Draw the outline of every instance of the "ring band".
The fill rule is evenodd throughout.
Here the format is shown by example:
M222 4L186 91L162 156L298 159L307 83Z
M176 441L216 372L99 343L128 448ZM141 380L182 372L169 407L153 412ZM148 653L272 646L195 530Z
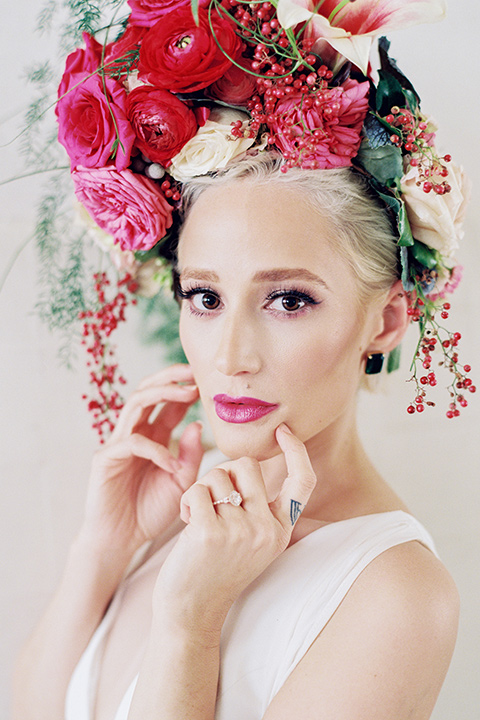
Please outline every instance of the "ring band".
M239 492L233 490L229 495L222 499L213 502L213 505L224 504L231 504L235 506L239 506L242 502L243 499Z

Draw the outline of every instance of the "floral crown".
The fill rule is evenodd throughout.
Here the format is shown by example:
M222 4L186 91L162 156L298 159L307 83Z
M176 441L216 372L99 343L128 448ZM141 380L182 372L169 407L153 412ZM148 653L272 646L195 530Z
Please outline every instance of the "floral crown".
M84 46L68 55L56 102L59 140L69 155L75 194L116 265L127 273L119 277L116 297L107 301L107 274L95 274L96 306L82 309L83 333L93 366L90 375L98 396L88 401L101 437L112 426L122 402L113 385L120 378L106 339L124 317L126 304L137 295L156 295L171 279L171 245L179 227L183 184L193 178L219 171L249 154L276 153L283 157L283 170L352 167L366 178L389 214L396 233L403 286L409 297L409 313L421 330L412 368L415 391L409 414L434 404L426 399L426 389L437 383L431 352L441 349L441 363L452 372L448 417L455 417L467 403L466 391L474 392L467 365L460 365L457 350L460 334L445 330L438 318L447 319L450 306L445 296L457 287L462 270L454 261L464 211L465 180L448 155L439 156L435 148L435 124L421 112L419 95L389 55L389 43L384 36L378 40L380 67L373 71L368 58L375 38L392 29L443 17L444 0L409 0L393 3L375 0L271 0L128 0L129 17L117 18L121 5L114 2L115 14L99 41L90 33L83 33ZM399 363L396 352L389 359L389 370Z

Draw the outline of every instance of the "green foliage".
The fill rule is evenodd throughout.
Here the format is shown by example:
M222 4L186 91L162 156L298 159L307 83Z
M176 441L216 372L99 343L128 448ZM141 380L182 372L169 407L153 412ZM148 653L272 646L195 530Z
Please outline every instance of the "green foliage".
M48 0L42 8L39 13L37 17L37 30L42 33L51 31L54 17L58 9L58 3L54 0Z
M71 209L69 199L72 188L65 172L51 179L40 202L37 213L37 222L34 234L40 262L40 291L36 311L51 330L59 330L62 336L60 352L60 358L69 365L72 355L72 341L78 339L77 320L79 312L84 310L90 303L88 299L91 270L85 260L84 233L72 227Z
M186 359L181 346L178 330L179 318L179 307L174 298L161 291L152 298L139 298L139 305L143 315L143 322L141 330L142 340L147 344L153 344L165 347L165 359L170 363L185 363Z
M358 154L357 159L365 170L378 180L383 186L392 186L397 178L403 175L403 161L401 149L395 146L390 143L382 145L377 144L372 148L369 138L362 143Z
M401 345L396 346L388 355L387 364L387 374L395 371L400 368L401 351Z

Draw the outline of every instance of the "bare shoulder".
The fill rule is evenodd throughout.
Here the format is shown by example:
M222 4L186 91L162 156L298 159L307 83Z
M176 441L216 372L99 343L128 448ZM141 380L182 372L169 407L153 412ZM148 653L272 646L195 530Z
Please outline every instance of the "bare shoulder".
M385 551L369 564L354 583L335 613L290 676L267 710L264 720L282 720L293 715L308 720L318 717L318 707L322 706L322 716L342 720L427 720L430 716L448 668L456 640L459 606L458 594L451 576L435 555L417 541L402 544Z
M418 621L432 625L438 624L446 636L452 629L455 634L458 620L459 604L458 592L452 577L440 560L429 550L419 542L414 541L398 545L382 553L369 564L352 587L351 594L353 598L345 598L361 605L365 603L371 604L373 594L376 599L377 610L384 612L386 622L392 614L392 608L398 613L406 613L412 624Z

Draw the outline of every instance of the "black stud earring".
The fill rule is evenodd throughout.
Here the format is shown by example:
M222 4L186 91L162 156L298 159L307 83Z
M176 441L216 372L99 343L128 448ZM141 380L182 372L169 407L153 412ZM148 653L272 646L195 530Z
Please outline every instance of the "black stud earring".
M367 358L365 369L365 374L370 375L377 374L381 372L383 366L384 358L385 357L383 353L372 353Z

